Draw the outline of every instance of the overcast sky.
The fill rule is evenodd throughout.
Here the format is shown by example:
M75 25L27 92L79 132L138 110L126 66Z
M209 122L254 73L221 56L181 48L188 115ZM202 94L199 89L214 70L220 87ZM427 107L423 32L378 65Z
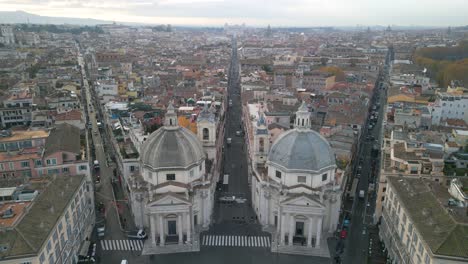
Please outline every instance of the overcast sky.
M0 0L0 11L13 11L20 10L44 16L51 16L91 18L115 21L183 25L204 25L219 26L225 23L234 24L243 24L255 26L265 26L269 24L273 26L345 26L366 25L409 25L432 26L445 26L468 25L468 0L63 0Z

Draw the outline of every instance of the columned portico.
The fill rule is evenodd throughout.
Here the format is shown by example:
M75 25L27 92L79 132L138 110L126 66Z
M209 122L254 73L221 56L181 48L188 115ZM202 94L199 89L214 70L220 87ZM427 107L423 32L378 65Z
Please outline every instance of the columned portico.
M289 218L288 220L289 224L288 245L292 246L293 244L294 226L295 228L295 220L293 215L289 214Z
M316 243L315 247L319 248L320 246L321 237L322 221L322 216L318 216L316 217L317 219L317 224Z
M308 230L307 245L308 247L312 247L312 238L313 222L313 218L311 217L308 218L309 223Z

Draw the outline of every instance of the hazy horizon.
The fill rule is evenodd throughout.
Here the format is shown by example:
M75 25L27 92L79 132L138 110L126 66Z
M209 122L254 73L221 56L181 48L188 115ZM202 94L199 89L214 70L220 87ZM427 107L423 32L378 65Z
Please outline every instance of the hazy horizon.
M0 11L23 11L43 16L79 18L89 18L101 20L150 24L164 24L202 26L221 26L225 24L245 24L249 26L295 27L376 25L425 26L443 27L448 26L461 26L468 25L468 4L463 0L448 0L444 1L432 0L416 0L412 1L396 0L384 2L369 0L274 0L270 1L226 0L104 0L100 1L90 0L69 0L65 1L49 0L0 0Z

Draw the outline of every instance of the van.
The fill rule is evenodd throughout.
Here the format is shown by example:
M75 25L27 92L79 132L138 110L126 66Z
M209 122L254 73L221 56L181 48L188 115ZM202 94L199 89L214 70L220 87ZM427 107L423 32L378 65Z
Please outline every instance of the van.
M128 261L127 260L123 260L122 259L121 264L128 264Z
M232 138L227 138L227 144L230 145L231 145L232 141Z
M359 197L360 199L364 199L365 194L364 190L360 190L359 193Z

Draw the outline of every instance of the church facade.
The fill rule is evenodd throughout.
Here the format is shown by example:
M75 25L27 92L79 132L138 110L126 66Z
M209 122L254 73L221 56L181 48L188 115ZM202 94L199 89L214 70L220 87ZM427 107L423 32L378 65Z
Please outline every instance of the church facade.
M334 155L327 140L310 128L310 114L304 102L296 113L294 128L281 134L270 147L265 142L265 138L268 134L263 113L260 114L255 131L253 149L255 153L252 164L255 168L252 177L252 204L259 220L264 229L272 233L272 250L285 253L312 255L330 257L326 239L337 229L342 191L335 179L336 164Z
M130 183L131 187L131 206L136 225L147 230L148 237L143 250L143 254L158 254L197 251L199 250L199 231L209 228L213 206L215 185L206 169L208 156L203 143L196 134L185 128L178 125L177 118L174 107L170 104L165 117L164 126L152 133L142 145L140 156L140 171L131 177ZM206 127L209 137L204 141L209 141L211 135L214 135L215 131L210 131L216 127L211 125L207 122L215 122L215 118L208 111L204 113L204 126L201 130L203 134Z

